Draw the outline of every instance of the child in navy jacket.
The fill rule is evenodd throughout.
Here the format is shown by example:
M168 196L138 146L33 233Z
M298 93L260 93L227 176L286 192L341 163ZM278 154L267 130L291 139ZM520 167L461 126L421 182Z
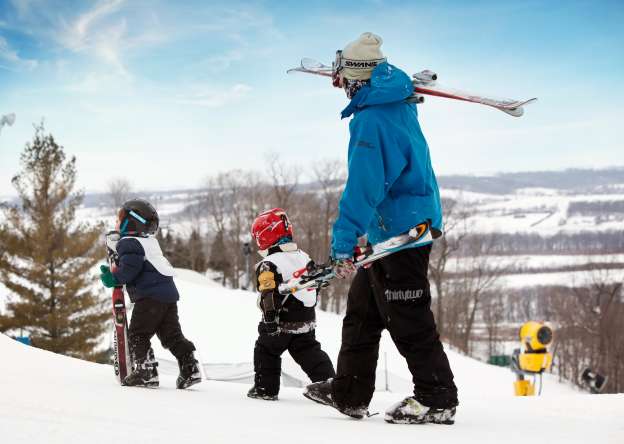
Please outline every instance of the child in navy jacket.
M156 333L164 348L169 349L178 361L180 373L176 384L178 388L185 388L201 381L201 377L194 354L195 348L192 342L184 337L179 321L177 307L179 295L173 279L174 269L165 257L155 236L159 221L158 214L152 205L141 199L134 199L124 203L119 211L116 229L120 232L120 239L115 246L118 258L116 271L111 271L108 266L101 266L101 279L106 287L125 285L127 293L134 304L129 330L129 342L133 365L133 371L122 381L125 386L158 386L157 364L153 356L150 340Z

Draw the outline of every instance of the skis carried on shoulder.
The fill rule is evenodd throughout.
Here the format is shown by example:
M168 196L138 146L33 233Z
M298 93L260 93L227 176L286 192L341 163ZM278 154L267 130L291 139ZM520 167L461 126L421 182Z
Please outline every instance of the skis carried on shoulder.
M355 268L365 267L380 259L402 250L428 244L441 235L438 230L432 229L429 222L424 222L409 230L408 232L391 238L385 241L372 246L372 252L364 258L358 261L354 262ZM314 288L319 289L328 286L330 281L335 278L334 268L332 264L320 264L298 270L293 274L293 278L279 286L279 293L283 295L288 295L301 290Z
M537 101L537 97L526 100L500 99L483 96L437 85L437 74L429 70L425 70L412 75L414 88L414 94L407 99L408 102L417 103L424 103L424 98L422 94L445 98L476 103L492 107L515 117L521 117L524 111L523 106Z
M115 374L121 385L131 369L131 362L128 341L128 327L127 316L123 286L113 287L112 298L113 328L114 344L114 360L113 362ZM105 236L107 255L109 266L112 272L117 268L117 259L116 244L119 239L119 233L115 231L110 231Z
M437 84L437 74L429 70L425 70L411 76L413 79L414 93L406 100L411 103L423 103L424 99L423 95L426 95L451 99L475 103L492 107L515 117L519 117L523 115L524 111L524 106L537 101L537 97L526 100L499 99L445 87ZM287 73L299 72L326 77L332 77L332 67L310 58L302 58L300 66L287 70Z

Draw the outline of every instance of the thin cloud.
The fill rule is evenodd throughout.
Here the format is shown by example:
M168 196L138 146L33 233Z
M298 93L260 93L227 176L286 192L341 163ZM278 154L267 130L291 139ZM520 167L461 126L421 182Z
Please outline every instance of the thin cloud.
M176 103L184 105L188 105L211 108L216 108L231 104L239 101L248 95L252 88L248 85L240 83L228 88L219 89L212 87L193 87L194 91L186 95L181 96L177 98Z
M122 54L127 32L127 26L125 16L115 21L110 20L111 16L120 10L125 0L108 0L99 3L94 7L75 18L57 37L58 42L64 47L72 52L88 54L92 54L99 60L115 70L117 75L127 78L131 77L129 72L122 60Z
M123 4L123 0L108 0L100 3L90 10L78 16L60 40L65 44L65 46L76 51L82 50L88 48L93 37L91 31L94 25L101 19L119 10L120 6Z
M0 66L6 69L14 68L16 70L30 70L35 69L38 65L38 61L33 59L21 58L17 52L11 48L8 42L0 35L0 60L2 60L9 65L7 66Z

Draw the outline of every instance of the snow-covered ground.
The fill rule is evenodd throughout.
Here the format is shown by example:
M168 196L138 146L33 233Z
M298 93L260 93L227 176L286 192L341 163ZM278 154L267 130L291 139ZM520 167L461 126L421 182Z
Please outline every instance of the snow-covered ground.
M176 283L181 293L179 313L184 332L197 346L203 363L209 364L206 368L208 376L227 380L240 378L245 362L250 372L260 312L256 306L256 294L248 291L226 289L193 271L177 269ZM493 397L508 397L512 392L513 375L509 370L491 366L448 350L457 378L461 396L477 396L486 393ZM378 368L378 390L385 390L385 379L387 370L389 389L394 392L407 393L411 391L411 376L404 360L396 350L389 336L383 333ZM339 354L342 317L332 313L322 312L317 312L317 338L334 362ZM287 353L283 358L283 370L290 378L287 382L292 385L299 381L307 383L307 377ZM555 376L545 375L544 396L575 393L573 388L557 382ZM173 359L170 353L162 348L155 338L153 342L157 358L169 361ZM230 374L223 365L214 369L213 364L233 364ZM171 370L177 375L177 369L170 365Z
M460 402L455 426L404 426L386 424L381 414L358 422L303 398L299 388L283 387L278 402L251 401L244 394L250 385L209 380L186 391L175 391L174 378L162 365L161 387L157 389L123 388L114 380L111 366L93 364L25 346L0 334L0 425L2 443L99 443L124 442L151 443L272 443L283 440L313 444L338 442L383 443L399 442L472 443L506 442L523 443L536 437L543 443L624 443L624 395L586 395L547 377L542 397L516 398L511 395L513 376L507 369L490 366L452 352L448 352L460 391ZM256 324L259 317L253 293L224 289L195 273L181 270L176 279L182 294L180 314L185 332L198 346L203 362L232 365L251 362ZM397 378L390 383L391 392L376 391L370 412L381 412L409 392L409 373L388 338L384 336L380 356L380 365L387 356L388 370ZM340 316L319 312L318 336L334 361L339 347ZM301 376L290 359L285 359L284 369L297 377ZM166 351L157 347L157 357L171 359ZM378 379L380 389L386 381Z

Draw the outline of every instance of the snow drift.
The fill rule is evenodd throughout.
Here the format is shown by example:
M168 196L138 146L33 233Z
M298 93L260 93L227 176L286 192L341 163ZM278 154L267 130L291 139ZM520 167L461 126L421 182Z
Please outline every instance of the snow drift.
M454 426L431 425L409 426L385 424L381 415L357 421L304 399L299 388L283 387L278 402L251 400L244 396L249 385L209 380L186 391L175 390L174 371L162 361L161 387L157 389L123 388L116 383L111 366L90 363L25 346L0 334L0 429L3 443L117 443L128 442L151 443L273 443L280 440L307 443L358 442L362 444L410 441L441 444L498 442L523 443L537 436L541 442L561 443L624 443L624 395L585 395L548 378L544 388L545 397L516 398L511 395L513 375L508 370L489 366L451 352L449 356L460 391L460 404ZM185 333L197 343L203 362L225 366L224 374L251 361L256 326L259 316L252 293L221 288L193 273L182 271L177 279L182 295L180 313ZM383 337L380 362L387 352L388 371L397 378L389 383L392 392L376 392L370 410L379 413L409 392L409 373L388 339ZM334 361L339 347L340 317L320 312L318 336ZM304 380L293 363L285 358L284 369L296 379ZM158 348L157 357L171 359L166 351ZM380 380L381 389L386 381Z

